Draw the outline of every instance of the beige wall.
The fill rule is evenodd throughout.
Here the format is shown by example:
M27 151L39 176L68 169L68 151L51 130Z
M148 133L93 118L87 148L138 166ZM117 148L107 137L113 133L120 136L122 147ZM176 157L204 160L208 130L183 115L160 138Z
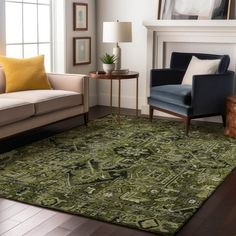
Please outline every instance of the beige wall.
M96 70L97 66L96 55L96 15L95 0L65 0L66 23L65 27L66 29L66 48L65 52L66 56L66 72L69 73L87 74L91 71ZM87 37L91 37L91 64L87 65L79 65L73 66L73 37ZM88 3L88 17L89 15L88 24L88 31L73 31L73 2ZM97 92L96 81L90 81L90 106L97 105Z
M120 44L122 51L122 66L121 67L140 72L139 87L139 108L146 107L147 102L146 93L146 66L147 62L146 58L147 48L147 32L142 24L143 20L152 19L157 19L158 5L159 0L64 0L66 9L66 55L65 60L66 66L66 72L71 73L81 73L88 74L90 71L103 68L99 59L104 52L112 53L113 44L107 44L102 42L102 23L105 21L114 21L118 20L123 21L131 21L133 24L133 42ZM72 37L89 36L92 38L92 63L89 65L77 66L73 66L73 49ZM72 3L77 1L77 2L89 3L89 30L86 32L77 32L73 31ZM90 105L109 105L109 91L110 87L108 81L101 81L97 82L90 80ZM135 82L134 81L126 81L122 83L122 107L131 108L135 108ZM167 59L170 53L175 50L180 51L186 49L179 45L167 45ZM114 95L113 100L115 105L117 105L117 83L114 86ZM233 0L231 16L235 17L235 1Z
M97 59L99 68L101 69L101 64L99 57L106 52L108 53L112 53L113 44L102 43L102 25L104 21L131 21L133 24L133 43L124 43L120 44L122 51L122 67L139 72L140 76L139 103L141 108L143 104L146 104L145 90L146 88L146 62L147 40L147 33L146 29L142 24L143 20L148 19L156 19L157 15L157 0L97 0L96 4L97 18ZM122 96L121 103L122 107L131 108L135 108L135 80L131 81L126 81L122 82ZM108 81L99 81L98 90L98 100L100 105L109 105L109 89L110 89ZM115 83L114 88L114 104L117 105L117 86Z

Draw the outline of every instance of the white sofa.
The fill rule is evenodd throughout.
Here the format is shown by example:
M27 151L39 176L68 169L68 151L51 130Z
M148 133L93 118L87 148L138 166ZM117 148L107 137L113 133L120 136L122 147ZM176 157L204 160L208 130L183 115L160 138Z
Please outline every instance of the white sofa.
M84 116L85 123L87 122L88 106L88 77L84 75L60 74L47 74L50 83L53 89L51 90L34 90L6 93L5 92L5 77L3 69L0 67L0 139L4 139L4 138L36 128L44 126L65 119L83 114Z

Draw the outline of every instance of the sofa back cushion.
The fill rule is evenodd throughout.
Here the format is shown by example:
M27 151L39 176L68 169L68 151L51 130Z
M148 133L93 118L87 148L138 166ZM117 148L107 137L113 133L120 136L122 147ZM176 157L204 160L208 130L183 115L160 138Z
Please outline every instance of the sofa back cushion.
M170 68L175 69L186 71L193 56L197 57L198 59L205 60L215 60L220 59L219 67L218 68L217 72L218 74L222 74L226 72L228 69L230 62L230 57L227 55L218 55L212 54L194 53L187 53L173 52L171 58Z
M5 92L6 83L5 79L5 75L2 67L0 67L0 94Z

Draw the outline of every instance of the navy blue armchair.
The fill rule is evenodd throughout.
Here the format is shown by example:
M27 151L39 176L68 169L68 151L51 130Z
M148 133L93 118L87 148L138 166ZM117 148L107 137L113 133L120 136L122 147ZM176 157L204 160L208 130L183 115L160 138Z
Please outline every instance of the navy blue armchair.
M148 99L148 103L150 107L150 120L152 121L154 109L182 118L186 125L186 134L188 135L191 119L198 118L221 115L225 127L226 113L226 98L234 93L234 83L235 73L228 70L230 59L228 55L218 55L194 53L183 53L173 52L171 58L170 69L151 69L151 81L150 96ZM202 75L194 75L192 85L181 85L182 81L188 66L192 58L192 55L200 59L219 59L221 60L216 74Z

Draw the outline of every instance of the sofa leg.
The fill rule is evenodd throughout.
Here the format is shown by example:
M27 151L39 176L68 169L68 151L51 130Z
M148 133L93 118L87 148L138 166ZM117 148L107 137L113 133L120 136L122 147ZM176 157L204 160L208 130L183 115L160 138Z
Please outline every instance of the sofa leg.
M223 114L222 115L223 126L226 127L226 116L227 115Z
M149 106L149 118L152 123L153 117L154 110L152 106Z
M186 117L185 120L186 129L185 132L186 136L190 135L189 134L191 119L192 118Z
M84 123L86 127L88 123L88 112L87 112L83 114L84 119Z

